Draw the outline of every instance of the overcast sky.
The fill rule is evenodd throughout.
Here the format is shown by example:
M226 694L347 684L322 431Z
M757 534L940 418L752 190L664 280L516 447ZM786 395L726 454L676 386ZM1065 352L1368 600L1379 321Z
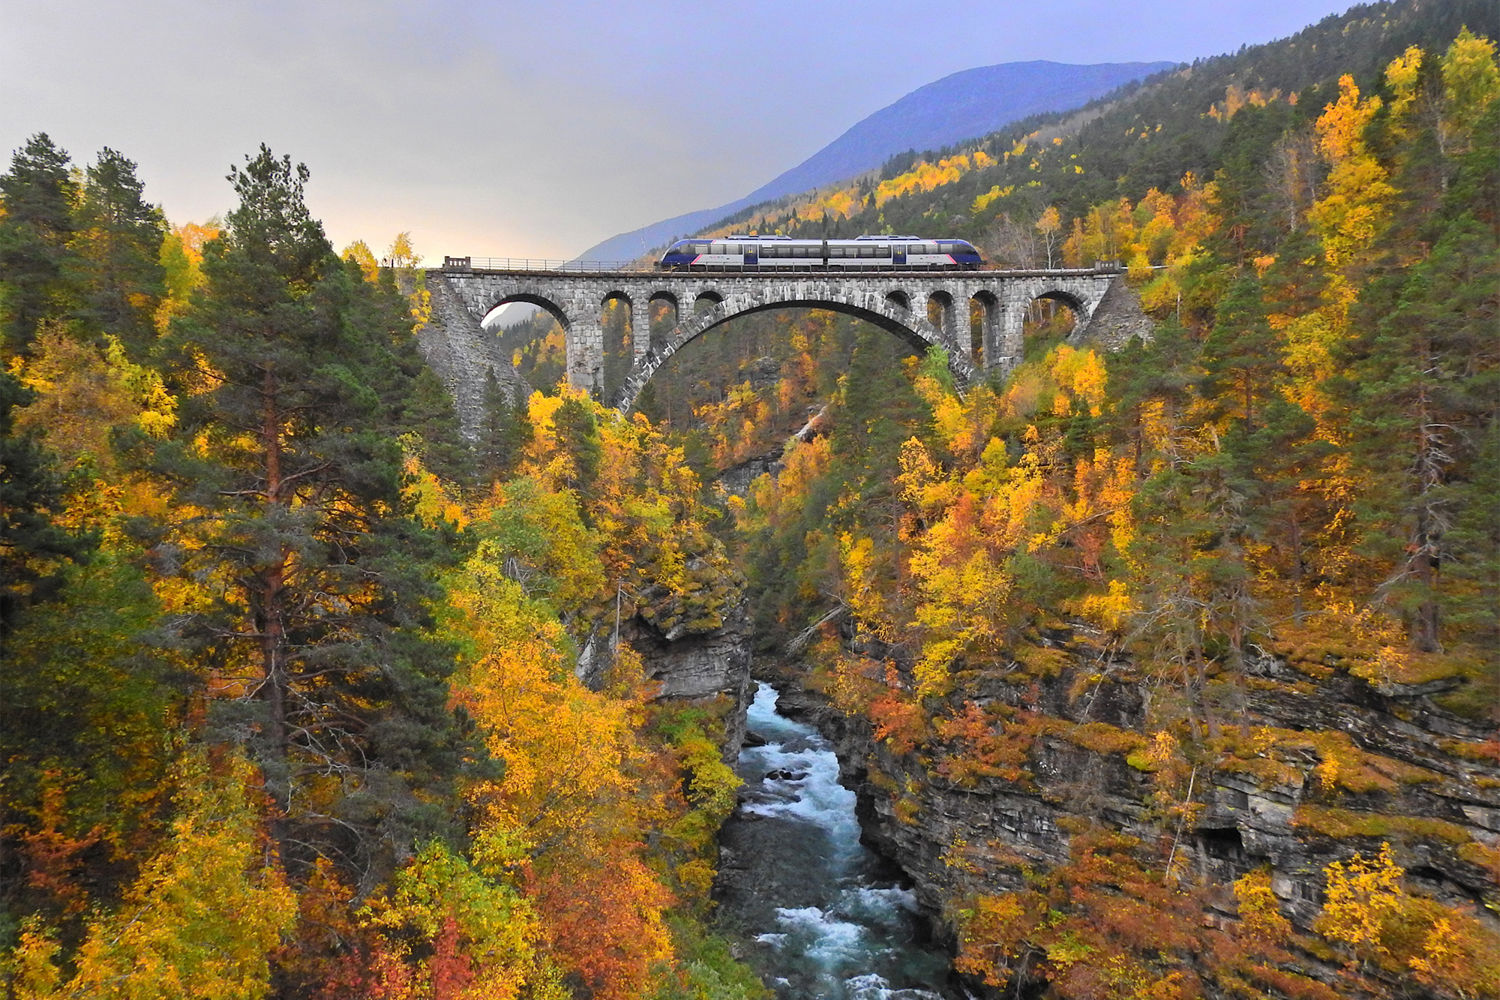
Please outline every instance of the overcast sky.
M1040 58L1072 63L1194 59L1285 36L1349 4L1332 0L987 0L944 3L885 0L570 2L566 0L329 0L0 0L0 153L5 157L42 130L82 165L107 145L137 161L148 195L175 222L200 221L233 207L227 169L263 142L311 167L308 201L337 247L362 238L378 253L406 229L423 255L569 257L618 232L738 198L814 153L859 120L916 88L961 69Z

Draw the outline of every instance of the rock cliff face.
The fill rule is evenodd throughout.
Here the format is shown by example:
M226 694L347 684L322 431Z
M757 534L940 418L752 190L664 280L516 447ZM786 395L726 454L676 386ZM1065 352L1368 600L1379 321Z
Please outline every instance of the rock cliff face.
M717 593L722 603L714 605L715 614L704 616L701 601L685 602L661 594L647 595L640 612L619 622L619 638L642 656L646 679L658 685L656 698L690 701L724 700L725 756L731 759L745 738L746 711L752 696L750 675L751 629L740 580L717 580L699 597L712 602ZM598 622L584 643L578 659L578 674L585 683L596 688L602 685L613 658L611 651L615 638L615 622Z
M744 604L735 607L722 626L706 632L690 632L671 639L640 619L632 631L632 644L645 658L647 676L661 685L659 697L692 700L725 697L732 703L725 717L726 756L732 758L745 738L746 711L752 696L750 673L750 627Z
M1220 749L1193 770L1186 798L1197 804L1171 845L1189 880L1222 887L1250 870L1268 866L1282 912L1300 930L1309 931L1321 908L1325 866L1358 850L1371 857L1387 841L1411 883L1444 902L1472 902L1487 920L1500 911L1500 761L1492 732L1436 706L1431 687L1373 684L1339 669L1268 654L1251 666L1227 720L1205 728L1205 743ZM960 699L975 705L1001 706L989 736L1016 739L1009 767L955 769L952 762L974 748L934 732L911 748L876 739L868 718L845 714L804 684L804 669L783 665L766 676L782 690L782 710L816 722L839 746L845 781L858 791L865 839L909 874L922 905L952 939L952 913L975 895L1024 889L1027 872L1046 871L1068 861L1071 834L1089 820L1156 843L1173 836L1153 811L1153 776L1142 758L1152 689L1118 661L1100 672L1100 651L1080 635L1050 636L1045 671L1016 664L1008 675L964 678ZM1305 956L1307 968L1319 978L1333 978L1328 956ZM1203 917L1221 924L1234 918L1232 903Z

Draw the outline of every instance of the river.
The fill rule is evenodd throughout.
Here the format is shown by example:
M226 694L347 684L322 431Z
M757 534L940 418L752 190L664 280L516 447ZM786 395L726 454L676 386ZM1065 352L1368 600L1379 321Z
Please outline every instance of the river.
M775 689L761 683L748 713L748 728L755 738L742 750L735 769L745 784L741 805L726 824L721 837L724 863L718 891L720 923L748 945L746 959L781 1000L955 1000L962 995L944 988L950 969L948 955L928 943L911 891L900 884L899 874L861 844L853 792L838 783L839 765L831 746L814 728L778 714Z

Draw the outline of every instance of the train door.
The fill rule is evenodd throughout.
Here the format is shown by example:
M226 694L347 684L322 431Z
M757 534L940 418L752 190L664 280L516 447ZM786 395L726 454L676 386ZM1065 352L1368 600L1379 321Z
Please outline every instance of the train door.
M903 243L897 243L892 245L892 256L893 264L898 267L906 266L907 260L907 245Z
M747 243L743 245L743 265L747 268L758 267L758 252L759 248L758 244L752 243Z

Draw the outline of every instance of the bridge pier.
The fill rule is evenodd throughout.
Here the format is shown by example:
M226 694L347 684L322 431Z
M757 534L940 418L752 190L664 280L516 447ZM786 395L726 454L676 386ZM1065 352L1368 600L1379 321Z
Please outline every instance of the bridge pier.
M566 365L568 382L572 387L593 393L602 391L602 386L604 347L602 310L575 305L575 316L565 328Z
M640 370L646 357L651 350L653 341L652 316L657 301L673 301L661 296L652 296L649 292L640 307L640 318L638 324L633 309L632 316L632 371ZM673 312L672 325L677 326L676 307L674 302L671 307Z

